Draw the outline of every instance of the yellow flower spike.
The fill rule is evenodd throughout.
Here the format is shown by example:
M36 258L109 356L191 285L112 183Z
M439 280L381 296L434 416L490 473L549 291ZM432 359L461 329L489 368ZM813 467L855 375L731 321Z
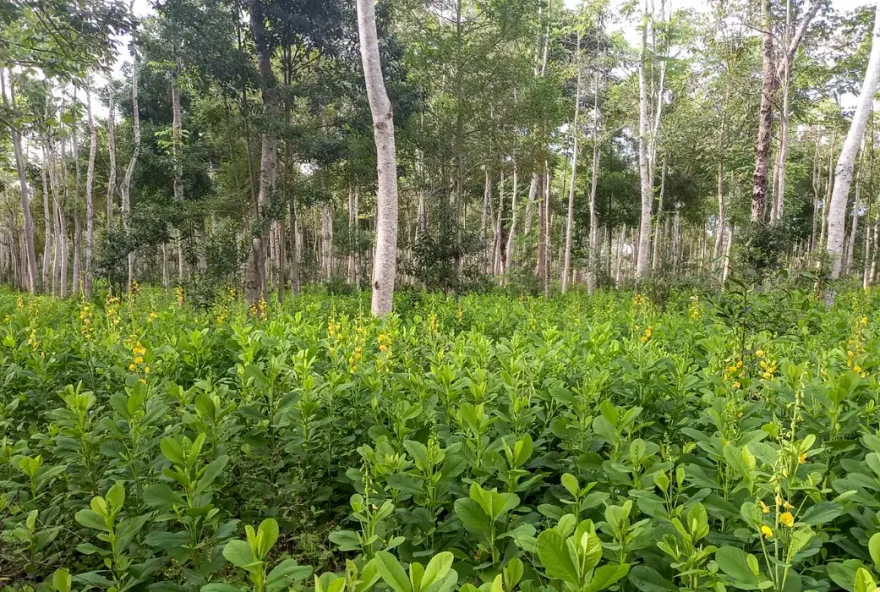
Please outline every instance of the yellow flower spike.
M759 350L756 351L755 354L758 358L763 358L765 354L765 352L764 351L759 349Z
M761 533L765 539L769 539L773 536L773 532L771 528L770 527L766 525L762 525L761 528Z
M781 515L779 519L781 523L787 527L791 528L794 523L794 517L790 512L786 512Z
M770 508L761 500L759 500L759 505L761 509L763 514L767 514L770 512Z

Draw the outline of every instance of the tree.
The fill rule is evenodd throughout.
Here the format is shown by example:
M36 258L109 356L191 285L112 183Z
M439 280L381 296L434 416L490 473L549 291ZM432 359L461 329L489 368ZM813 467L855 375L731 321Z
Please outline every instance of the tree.
M831 262L831 276L833 280L839 277L842 269L842 259L845 229L845 217L849 192L852 181L854 165L872 106L880 74L880 1L876 7L870 55L853 119L836 165L833 189L828 214L827 252Z
M392 310L396 274L398 206L396 148L393 115L382 72L378 44L374 2L370 0L357 0L358 28L363 69L374 127L374 137L377 155L377 216L371 311L374 316L387 316Z

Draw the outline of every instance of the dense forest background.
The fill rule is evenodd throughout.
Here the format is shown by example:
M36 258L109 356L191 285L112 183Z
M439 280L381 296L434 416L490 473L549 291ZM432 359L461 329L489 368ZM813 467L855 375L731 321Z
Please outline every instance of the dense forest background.
M639 280L722 282L731 273L762 273L784 267L825 276L855 276L866 285L874 283L880 226L872 87L864 132L855 141L851 181L836 204L832 196L869 60L873 7L844 12L825 2L710 0L695 9L680 9L670 0L563 2L556 0L384 0L375 6L384 81L393 106L398 173L397 285L460 291L501 285L534 292L627 285ZM376 170L373 124L365 90L354 2L316 0L166 0L153 2L146 17L134 17L134 5L108 0L0 1L3 102L0 114L0 279L22 289L64 296L92 293L96 281L119 292L136 282L182 287L193 296L232 286L246 288L254 264L277 299L309 282L327 282L336 290L369 288L374 254ZM253 237L261 237L263 261L254 262Z

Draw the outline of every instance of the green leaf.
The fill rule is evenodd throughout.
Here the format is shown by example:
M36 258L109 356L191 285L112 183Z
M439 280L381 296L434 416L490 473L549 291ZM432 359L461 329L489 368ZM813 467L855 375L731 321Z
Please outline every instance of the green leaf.
M876 533L870 538L869 545L869 551L872 559L875 565L876 569L880 570L880 533Z
M125 490L122 483L115 483L109 490L107 494L106 499L112 509L117 511L122 508L125 498Z
M163 511L171 511L175 505L179 507L186 507L186 503L183 497L178 493L172 490L167 484L161 483L149 486L144 493L144 502L149 506L155 509Z
M633 567L629 574L629 580L636 588L642 592L678 592L679 587L667 580L658 572L654 569L645 565L638 565Z
M798 517L798 522L810 525L817 525L826 523L831 521L843 514L843 507L837 503L829 501L822 501L808 509L802 515Z
M279 536L279 529L277 521L273 518L269 518L262 521L258 528L258 536L261 540L261 543L259 551L261 559L266 557L271 549L275 544Z
M539 558L547 573L550 577L561 580L576 586L579 584L579 571L575 562L576 558L571 556L566 540L556 532L552 530L546 530L539 535L537 545Z
M76 521L85 527L106 532L109 532L109 529L105 523L104 517L103 517L91 509L82 509L75 514Z
M860 567L857 571L856 574L854 586L854 592L874 592L876 585L873 578L868 570Z
M222 455L207 465L204 470L198 481L197 491L200 493L206 491L213 483L222 472L228 463L229 459L228 455Z
M210 583L205 585L200 588L200 592L241 592L241 589L236 586L230 584L222 583Z
M458 517L465 529L486 539L490 531L491 524L489 516L487 516L478 502L469 498L462 498L457 500L454 505L455 514Z
M453 560L453 555L449 552L441 552L433 557L427 565L419 587L421 590L425 590L435 583L445 578L451 568Z
M253 565L257 560L254 556L247 542L239 539L226 542L222 554L229 562L238 567L245 569L249 566Z
M385 583L389 586L396 592L412 592L410 582L403 568L395 557L389 553L384 551L380 551L375 555L376 568Z
M294 582L302 581L311 575L312 571L312 566L299 566L294 559L290 558L283 561L276 565L268 575L266 581L266 588L268 592L290 588Z
M52 584L56 592L70 592L72 585L72 578L70 573L67 569L61 568L53 572L52 580Z
M730 579L732 585L740 589L747 590L760 589L762 580L753 570L749 563L749 554L738 548L726 546L719 548L716 552L715 558L721 571Z
M629 564L609 564L598 568L594 571L591 581L584 592L598 592L607 588L626 576L629 571Z
M183 451L181 446L173 437L165 437L160 440L160 449L163 455L171 462L176 465L185 465L185 461Z
M568 473L564 473L561 478L561 483L570 494L574 497L576 497L579 490L579 486L576 477Z

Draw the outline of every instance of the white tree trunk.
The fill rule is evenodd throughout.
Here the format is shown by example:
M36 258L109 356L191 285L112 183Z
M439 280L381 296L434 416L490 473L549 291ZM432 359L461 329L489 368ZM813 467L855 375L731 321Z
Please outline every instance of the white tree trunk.
M86 95L87 115L90 137L86 184L86 244L84 278L84 287L86 299L91 299L92 293L93 272L94 228L94 210L93 199L94 171L98 140L97 128L94 122L91 105L91 91L90 84L87 79L86 86Z
M139 114L138 93L139 58L132 42L133 59L132 70L132 123L134 139L132 154L130 159L120 188L123 225L126 233L130 232L131 213L130 194L131 183L140 152L141 146L141 132ZM128 255L128 284L131 285L135 278L135 253L133 249Z
M856 110L835 169L835 177L828 218L828 237L827 252L831 261L831 279L839 278L841 272L846 208L853 172L854 163L872 105L880 73L880 1L876 8L875 20L872 35L872 45L868 64Z
M648 0L644 0L642 43L639 68L639 166L641 205L641 212L638 236L638 249L636 265L636 278L641 279L647 276L650 270L651 256L651 216L653 197L653 189L649 170L650 166L648 155L649 131L649 122L647 84L647 34L650 15L648 5Z
M511 205L511 222L506 246L505 257L505 270L509 271L514 263L513 255L514 253L514 244L517 226L517 205L518 183L518 168L516 160L513 161L513 179Z
M182 133L181 110L178 76L179 69L177 64L171 78L172 118L172 155L174 172L173 179L173 193L175 201L180 202L184 201L183 174L181 157L182 147ZM183 282L185 278L185 258L184 247L180 230L176 229L175 236L178 248L178 282Z
M108 84L108 88L109 98L107 128L108 136L108 147L109 167L108 182L106 200L106 225L108 229L112 226L114 203L114 196L116 188L117 174L115 130L115 91L112 79Z
M566 229L561 287L561 293L567 293L569 285L571 272L571 256L573 225L573 213L577 174L578 152L580 103L582 76L580 64L580 33L578 33L577 46L577 56L578 68L574 118L572 126L573 144L573 150L571 160L571 174L568 201L568 209L566 221Z
M21 142L21 137L18 131L14 126L10 125L13 147L20 187L21 204L23 212L24 227L23 231L24 239L23 258L26 264L24 272L24 284L30 293L36 293L39 288L39 283L34 242L34 230L32 216L30 210L30 194L26 176L26 167ZM13 112L16 108L14 83L10 72L9 88L10 96L9 101ZM3 95L3 100L6 104L5 88L0 88ZM2 72L0 72L0 82L2 82Z
M377 204L376 242L373 272L371 312L375 316L386 316L393 308L394 285L396 277L396 257L398 205L396 151L392 107L385 88L378 47L374 0L357 0L358 28L363 69L374 127L374 137L377 153L377 173L378 181Z

